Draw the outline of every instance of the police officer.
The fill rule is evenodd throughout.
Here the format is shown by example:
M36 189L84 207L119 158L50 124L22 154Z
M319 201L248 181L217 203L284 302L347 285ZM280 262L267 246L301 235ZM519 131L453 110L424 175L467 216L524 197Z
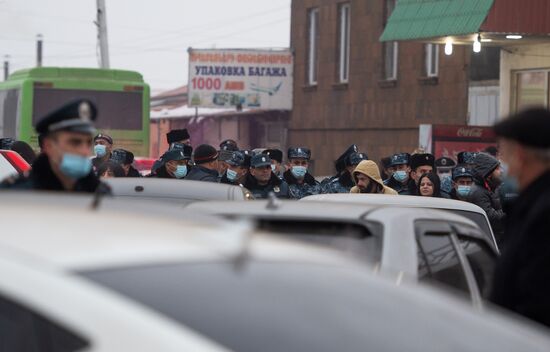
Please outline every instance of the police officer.
M174 149L170 150L163 154L161 158L161 165L154 174L148 175L150 177L174 179L181 179L185 178L188 174L189 169L188 164L191 157L192 148L188 145L180 144L185 148L179 149Z
M101 133L94 137L94 150L96 157L92 159L92 163L95 170L102 164L108 161L111 157L112 150L113 144L113 139L109 136Z
M501 256L497 261L490 300L495 303L550 327L550 215L550 123L550 111L538 108L528 110L503 120L494 127L500 146L499 151L503 161L507 163L509 176L516 179L520 194L514 203L506 221L505 240Z
M453 169L452 176L452 183L453 187L450 193L451 199L467 201L472 188L474 175L472 169L467 165L459 165Z
M112 155L110 160L120 165L124 172L124 177L142 177L138 170L135 169L132 165L134 158L134 154L128 150L122 149L116 149L112 151Z
M262 153L269 156L272 161L272 170L277 177L282 178L284 173L286 170L283 164L283 153L281 150L277 149L267 149L262 152Z
M251 191L256 199L268 198L269 193L273 192L277 198L288 198L290 197L288 184L279 178L272 172L271 165L271 160L268 155L259 154L252 157L250 172L247 177L244 186Z
M337 173L335 176L329 177L324 179L321 183L322 193L350 193L351 188L355 186L351 173L354 169L353 165L350 165L350 161L347 161L350 155L354 153L358 153L358 147L354 144L349 147L335 162L335 166Z
M239 151L237 144L234 140L230 139L220 142L220 147L218 161L219 159L218 168L218 173L223 176L226 172L229 166L230 165L226 162L232 158L233 152Z
M96 131L93 125L97 112L95 105L88 100L78 99L62 106L43 117L36 126L37 133L43 137L43 152L36 160L29 174L5 182L2 187L17 189L31 189L53 191L95 192L108 193L109 189L106 185L101 183L93 171L90 157L94 135Z
M235 185L239 185L244 183L246 179L248 172L248 168L245 164L246 160L245 155L242 151L234 151L231 158L226 161L228 167L226 171L221 178L220 183Z
M310 174L308 170L311 157L311 151L307 148L300 147L296 148L289 148L287 153L288 163L288 170L283 174L283 178L289 186L290 197L296 199L300 199L306 196L318 194L321 192L320 183Z
M185 179L190 180L212 182L219 182L219 160L218 162L219 155L218 151L211 145L204 144L198 146L195 150L193 156L194 165Z
M457 160L458 164L465 165L473 165L474 163L475 158L478 153L474 152L462 151L457 154Z
M393 169L393 173L391 177L384 181L384 185L394 189L397 193L401 195L408 194L409 190L410 172L411 170L409 165L410 161L410 154L406 153L400 153L394 154L391 158L390 165Z
M185 144L191 146L190 137L190 135L187 129L176 129L168 132L166 135L168 145L170 145L174 143L178 143Z
M456 166L456 162L452 159L448 157L442 157L435 160L435 164L438 176L440 180L441 190L444 197L449 196L453 188L452 181L452 169Z

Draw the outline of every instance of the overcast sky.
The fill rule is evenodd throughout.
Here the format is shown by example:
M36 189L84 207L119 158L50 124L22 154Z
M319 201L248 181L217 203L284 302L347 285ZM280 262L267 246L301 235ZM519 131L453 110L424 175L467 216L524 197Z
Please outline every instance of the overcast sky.
M155 91L174 88L187 83L187 48L191 46L197 48L247 48L288 47L290 42L290 0L157 0L153 1L137 0L106 0L110 57L111 67L138 71L144 75L145 79ZM36 62L35 35L39 33L44 34L44 66L98 67L97 44L97 29L93 22L96 17L96 0L0 0L0 58L10 54L11 71L34 66Z

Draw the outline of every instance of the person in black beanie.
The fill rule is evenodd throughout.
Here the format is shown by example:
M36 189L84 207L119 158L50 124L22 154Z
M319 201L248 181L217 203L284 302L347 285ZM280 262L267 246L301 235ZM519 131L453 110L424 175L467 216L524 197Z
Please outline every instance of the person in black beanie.
M218 159L219 153L212 145L202 144L196 148L193 154L193 160L195 164L191 169L191 170L186 177L186 180L191 180L211 182L219 182L218 165Z

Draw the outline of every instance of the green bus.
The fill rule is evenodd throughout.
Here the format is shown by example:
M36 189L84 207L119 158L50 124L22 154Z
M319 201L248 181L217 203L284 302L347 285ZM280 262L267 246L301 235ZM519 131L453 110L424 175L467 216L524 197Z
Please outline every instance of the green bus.
M98 131L112 136L116 148L123 148L131 151L137 156L149 156L149 127L150 112L149 108L150 92L149 86L144 82L142 75L136 72L120 70L87 68L69 68L41 67L16 71L5 81L0 83L0 137L10 137L27 142L36 149L38 142L34 127L40 118L50 111L73 99L86 98L94 102L99 110L96 125Z

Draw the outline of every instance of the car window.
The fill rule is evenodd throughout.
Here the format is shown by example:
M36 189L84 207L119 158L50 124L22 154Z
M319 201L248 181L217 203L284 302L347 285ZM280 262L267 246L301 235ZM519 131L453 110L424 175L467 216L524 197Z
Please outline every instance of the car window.
M382 245L382 236L374 236L364 224L359 224L347 222L289 219L280 219L265 218L256 220L259 229L284 235L293 239L325 246L344 252L352 257L371 263L377 263L381 261Z
M458 293L469 295L469 289L466 277L456 249L452 242L449 234L439 234L435 235L425 234L417 234L418 254L418 277L420 282L431 284L438 286L443 286Z
M67 352L80 351L88 347L88 342L65 329L24 307L6 298L0 297L0 351L14 351L37 352L47 351L50 352Z
M467 258L475 278L482 297L487 299L491 292L494 270L496 263L496 256L492 250L482 241L480 240L462 236L459 236L460 243Z
M449 211L457 215L463 216L477 224L484 233L492 240L491 232L491 228L489 223L486 217L482 214L476 212L468 211L453 209L446 209Z

